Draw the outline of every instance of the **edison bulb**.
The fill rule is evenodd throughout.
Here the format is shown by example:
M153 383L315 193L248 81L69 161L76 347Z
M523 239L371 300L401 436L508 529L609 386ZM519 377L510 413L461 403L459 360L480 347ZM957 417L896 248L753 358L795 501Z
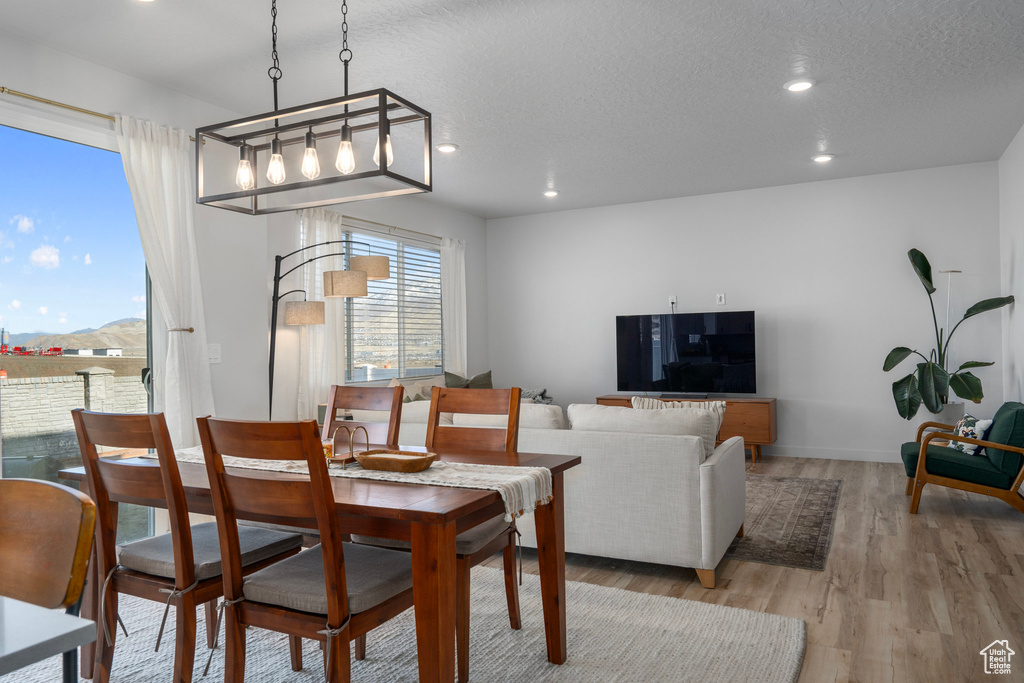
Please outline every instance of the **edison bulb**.
M244 143L239 149L239 160L236 175L236 186L242 190L251 190L255 185L255 178L250 159L251 147Z
M341 139L335 165L339 172L346 175L350 174L355 170L356 166L355 157L351 140L351 128L346 124L341 127Z
M266 176L268 180L273 184L280 184L286 180L286 174L282 152L282 145L279 139L275 137L271 145L271 155Z
M315 137L311 130L305 134L305 150L302 161L301 167L301 171L304 176L311 180L315 179L319 176L321 171L317 153Z
M386 165L391 166L394 161L393 149L392 146L390 133L387 133L385 140ZM378 136L378 138L373 156L373 163L379 166L380 162L380 141Z

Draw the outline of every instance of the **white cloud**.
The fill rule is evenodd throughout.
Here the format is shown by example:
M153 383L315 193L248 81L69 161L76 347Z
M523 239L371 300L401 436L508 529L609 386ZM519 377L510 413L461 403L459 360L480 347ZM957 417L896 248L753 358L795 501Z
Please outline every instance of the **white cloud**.
M146 310L143 310L137 313L136 313L134 317L137 318L145 320L146 318Z
M70 239L72 239L70 235L67 235L63 240L63 244L66 244L72 240Z
M14 256L10 255L5 255L1 260L0 258L0 263L5 264L12 262L14 260Z
M144 303L146 299L144 295L134 295L136 296L132 296L132 301L136 303Z
M84 257L84 261L85 265L90 265L92 262L91 256L88 252Z
M21 309L21 302L18 300L13 300L8 306L9 310L15 311Z
M38 310L38 314L41 315L46 315L48 311L48 307L44 306L41 306Z
M57 322L61 324L65 324L68 322L66 316L66 314L61 314L61 316L59 317Z
M10 219L9 223L16 226L19 233L30 233L34 231L35 224L33 219L23 215L17 215Z
M30 262L36 266L48 269L53 269L58 268L60 264L59 257L59 250L51 245L44 244L32 252L30 256Z

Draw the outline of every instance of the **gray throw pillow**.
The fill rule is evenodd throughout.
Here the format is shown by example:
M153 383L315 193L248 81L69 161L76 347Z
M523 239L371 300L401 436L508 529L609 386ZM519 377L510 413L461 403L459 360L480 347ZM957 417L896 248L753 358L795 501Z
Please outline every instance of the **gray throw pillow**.
M487 371L476 375L471 378L466 378L454 373L445 372L445 387L450 388L493 389L491 371Z

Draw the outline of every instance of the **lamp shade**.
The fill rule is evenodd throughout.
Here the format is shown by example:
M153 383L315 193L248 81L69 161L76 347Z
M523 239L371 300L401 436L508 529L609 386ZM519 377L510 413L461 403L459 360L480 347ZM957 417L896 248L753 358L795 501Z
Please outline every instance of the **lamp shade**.
M352 256L350 260L350 266L353 271L365 271L368 280L384 280L390 278L390 270L389 257L382 255L363 255L359 256Z
M367 272L359 270L350 270L346 271L324 271L324 297L354 297L367 295Z
M285 302L284 311L284 321L286 325L314 325L325 324L325 304L321 301L302 301L300 302Z

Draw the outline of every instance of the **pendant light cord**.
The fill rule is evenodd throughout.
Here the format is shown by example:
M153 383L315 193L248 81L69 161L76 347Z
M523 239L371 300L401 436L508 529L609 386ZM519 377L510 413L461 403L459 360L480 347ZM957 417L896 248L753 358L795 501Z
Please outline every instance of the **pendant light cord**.
M348 47L348 26L347 17L348 9L347 0L343 0L341 8L342 16L342 49L339 53L339 58L343 65L344 75L344 95L347 97L349 93L349 64L353 56L352 50ZM348 112L348 106L346 103L344 111Z
M284 74L279 65L279 58L277 50L277 36L278 32L276 23L277 13L276 0L272 0L272 8L271 12L272 20L272 58L273 64L268 70L268 75L271 79L273 83L273 103L275 112L279 110L278 91L278 82ZM279 124L275 118L275 127Z

